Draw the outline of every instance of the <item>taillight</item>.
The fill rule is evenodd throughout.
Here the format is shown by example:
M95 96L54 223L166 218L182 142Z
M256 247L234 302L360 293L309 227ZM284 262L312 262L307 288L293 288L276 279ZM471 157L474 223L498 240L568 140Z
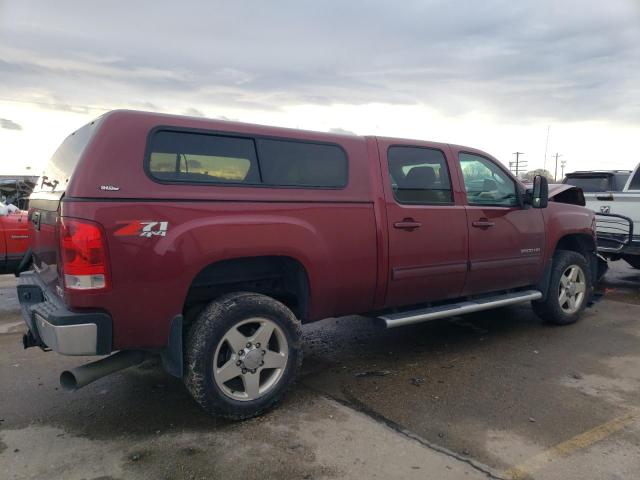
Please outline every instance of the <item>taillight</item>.
M60 228L59 233L60 237L61 261L65 288L72 290L95 290L108 288L110 283L108 273L106 243L102 230L97 224L84 220L72 219L62 217L60 221Z

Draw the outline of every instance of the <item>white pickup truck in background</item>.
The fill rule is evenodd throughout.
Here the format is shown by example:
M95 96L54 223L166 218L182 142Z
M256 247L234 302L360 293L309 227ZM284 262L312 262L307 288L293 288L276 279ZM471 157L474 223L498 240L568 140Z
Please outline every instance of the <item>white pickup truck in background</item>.
M640 164L632 171L619 170L609 171L581 171L568 174L562 182L582 188L586 202L586 206L596 212L598 235L598 249L601 254L611 260L623 259L633 267L640 270Z

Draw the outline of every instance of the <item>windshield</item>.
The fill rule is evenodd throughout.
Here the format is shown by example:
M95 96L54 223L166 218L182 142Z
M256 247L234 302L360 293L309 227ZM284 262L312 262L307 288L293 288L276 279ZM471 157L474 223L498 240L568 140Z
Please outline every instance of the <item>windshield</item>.
M635 172L634 176L630 182L630 184L628 189L631 190L640 190L640 167L638 167L635 171Z
M615 176L616 181L615 190L618 191L622 191L627 182L630 175L630 172L622 172L620 173L616 173Z

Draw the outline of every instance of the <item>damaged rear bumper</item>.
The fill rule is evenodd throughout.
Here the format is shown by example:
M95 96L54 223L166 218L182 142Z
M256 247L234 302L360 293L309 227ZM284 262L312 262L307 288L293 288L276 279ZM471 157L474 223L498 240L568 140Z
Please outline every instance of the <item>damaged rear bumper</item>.
M60 298L48 291L36 272L26 272L19 275L17 290L23 318L29 330L23 340L25 348L32 346L39 346L45 349L50 349L62 354L71 355L105 355L111 353L112 343L112 319L107 313L99 311L88 311L76 312L69 310Z

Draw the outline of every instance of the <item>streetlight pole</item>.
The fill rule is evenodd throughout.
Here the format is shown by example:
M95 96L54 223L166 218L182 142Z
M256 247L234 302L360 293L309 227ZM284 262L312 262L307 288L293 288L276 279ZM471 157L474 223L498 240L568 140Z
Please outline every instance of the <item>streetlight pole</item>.
M562 156L561 154L557 153L555 155L555 166L554 177L554 181L557 181L557 177L558 161L558 157Z

